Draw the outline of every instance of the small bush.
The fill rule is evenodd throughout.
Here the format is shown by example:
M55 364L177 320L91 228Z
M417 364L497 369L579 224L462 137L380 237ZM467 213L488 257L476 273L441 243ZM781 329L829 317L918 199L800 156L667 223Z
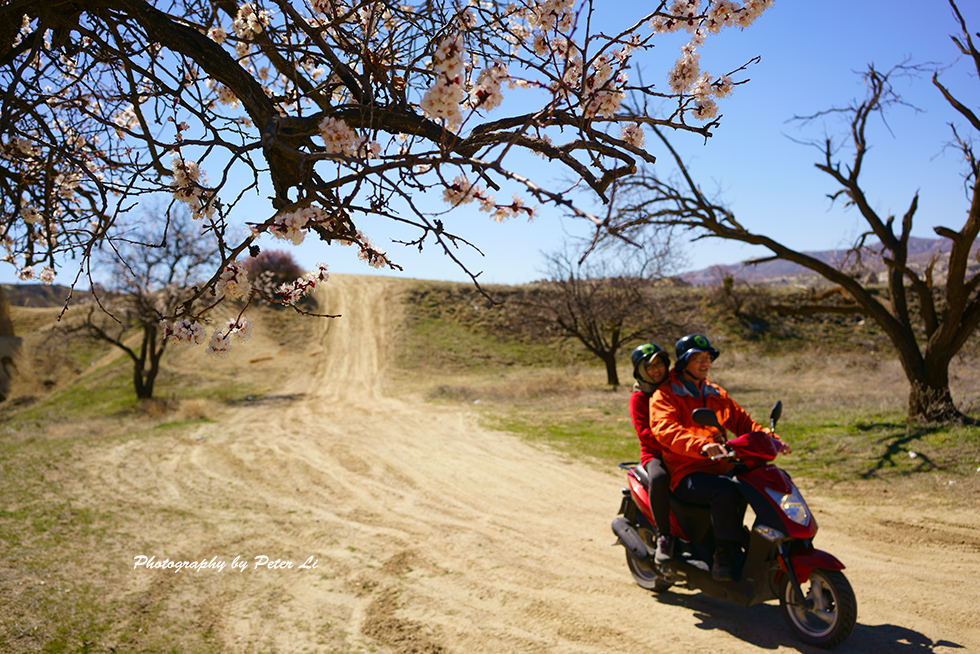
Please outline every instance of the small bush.
M276 289L284 283L292 282L303 276L304 272L289 252L278 250L263 250L256 256L246 258L244 264L254 287L267 299L278 299L278 294Z

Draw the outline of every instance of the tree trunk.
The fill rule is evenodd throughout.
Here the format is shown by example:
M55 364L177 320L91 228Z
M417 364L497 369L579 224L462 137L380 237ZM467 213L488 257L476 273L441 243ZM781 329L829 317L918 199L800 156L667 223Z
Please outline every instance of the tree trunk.
M148 381L144 375L144 371L142 367L138 362L134 366L134 389L138 399L148 399L152 398L153 386L152 378Z
M157 351L156 342L158 330L155 323L143 323L143 344L139 357L133 357L134 367L134 387L138 399L151 399L153 395L155 379L159 371L159 365L165 343Z
M971 419L960 412L953 401L949 387L948 370L948 364L935 363L926 367L919 379L909 375L910 390L908 405L908 420L920 422L951 422L972 423Z
M909 410L908 417L909 421L930 422L965 422L969 419L958 410L953 402L948 386L934 387L912 381L909 397Z
M959 411L953 401L949 386L949 370L950 358L927 353L923 358L915 342L893 337L892 341L895 346L910 386L908 405L908 421L913 422L949 422L972 423L971 419Z
M600 356L605 361L607 376L607 383L613 387L613 390L617 389L619 385L618 373L616 363L615 351L604 353Z

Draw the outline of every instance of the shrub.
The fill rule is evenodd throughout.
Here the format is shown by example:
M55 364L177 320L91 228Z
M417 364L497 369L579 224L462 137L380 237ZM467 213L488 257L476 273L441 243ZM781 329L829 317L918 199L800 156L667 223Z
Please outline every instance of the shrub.
M284 283L294 281L305 273L289 252L280 250L263 250L256 256L249 256L244 263L253 285L262 295L265 299L272 300L278 299L277 288Z

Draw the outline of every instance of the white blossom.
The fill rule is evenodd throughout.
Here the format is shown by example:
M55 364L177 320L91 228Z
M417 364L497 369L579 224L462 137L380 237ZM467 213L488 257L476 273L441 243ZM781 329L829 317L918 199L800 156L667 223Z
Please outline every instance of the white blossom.
M357 135L344 121L327 116L319 123L318 128L325 145L324 151L332 154L353 155L357 146Z
M243 263L237 261L233 261L225 267L216 283L215 290L218 295L224 297L231 299L241 299L246 297L251 291L251 286L248 275L248 272Z
M206 333L204 326L198 322L187 319L181 319L171 324L164 322L164 335L168 344L178 345L186 347L203 343Z
M218 44L223 44L227 37L227 33L223 28L219 27L211 27L208 32L208 36Z
M644 134L641 127L638 123L623 123L621 126L621 139L629 144L639 148L643 146L644 142Z
M242 316L236 319L229 319L226 324L229 336L240 342L248 341L251 338L253 325L251 319L246 316Z
M440 43L433 57L433 68L436 74L433 84L422 98L421 107L427 116L434 120L444 120L448 129L454 130L463 122L459 108L465 94L462 83L463 57L464 53L462 39L458 33L444 38Z
M206 353L213 358L226 358L230 352L231 346L229 335L221 329L215 329L209 342L206 349Z

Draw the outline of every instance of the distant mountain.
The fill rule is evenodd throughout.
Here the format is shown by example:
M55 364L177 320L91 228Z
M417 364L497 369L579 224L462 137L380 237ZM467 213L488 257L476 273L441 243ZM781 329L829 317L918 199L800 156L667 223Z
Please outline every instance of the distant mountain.
M756 284L792 284L815 285L823 278L808 269L794 263L778 259L754 265L737 264L729 265L717 265L680 275L683 281L696 286L706 286L718 284L726 276L730 275L737 279ZM924 271L931 260L938 252L940 257L934 270L935 278L943 278L947 267L948 255L951 245L947 239L928 239L911 237L909 241L909 267L918 272ZM878 252L881 245L866 246L862 251L860 273L863 279L884 284L883 272L887 269ZM848 258L848 250L828 250L824 251L807 251L803 253L836 267L853 268L857 262L853 254ZM973 252L980 248L980 244L974 244ZM976 260L972 265L977 266Z
M1 284L11 306L37 307L50 307L63 306L72 292L69 287L55 285L33 284ZM81 296L89 296L88 291L76 291L72 296L77 300Z

